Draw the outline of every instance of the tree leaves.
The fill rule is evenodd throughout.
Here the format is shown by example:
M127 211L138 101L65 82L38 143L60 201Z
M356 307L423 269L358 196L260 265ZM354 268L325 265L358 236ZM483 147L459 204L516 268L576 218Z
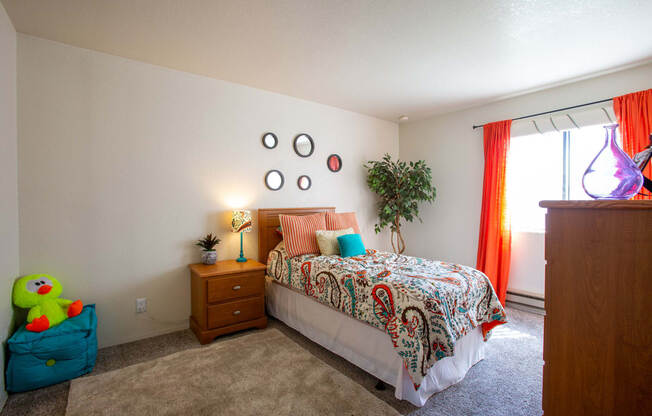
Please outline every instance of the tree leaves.
M431 184L432 180L431 170L426 164L424 160L405 162L400 160L392 161L390 154L385 154L380 161L370 161L364 165L368 172L367 183L370 189L378 195L378 201L377 208L379 221L375 226L375 232L378 233L388 226L393 234L397 232L397 240L400 252L404 251L404 246L400 249L402 238L400 234L401 219L412 222L416 219L422 220L419 215L419 202L434 202L436 195L436 188ZM391 243L394 247L394 239Z

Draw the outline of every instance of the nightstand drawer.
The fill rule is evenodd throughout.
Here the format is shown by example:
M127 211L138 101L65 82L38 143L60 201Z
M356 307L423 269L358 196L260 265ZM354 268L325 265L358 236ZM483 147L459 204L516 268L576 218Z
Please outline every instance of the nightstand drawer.
M264 272L254 272L252 273L244 273L227 277L221 277L213 278L207 281L207 302L210 303L223 301L231 299L240 298L249 296L262 295L264 292Z
M222 303L223 304L213 305L208 307L208 328L215 328L245 321L256 319L264 316L264 296L254 298Z

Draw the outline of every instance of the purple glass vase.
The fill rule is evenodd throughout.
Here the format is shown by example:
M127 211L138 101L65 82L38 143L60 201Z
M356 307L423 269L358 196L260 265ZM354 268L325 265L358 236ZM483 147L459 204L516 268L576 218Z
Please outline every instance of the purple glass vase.
M605 125L605 144L584 173L582 184L586 193L594 199L611 199L626 200L631 198L638 193L643 183L643 176L641 172L631 159L618 145L616 139L616 130L619 124Z

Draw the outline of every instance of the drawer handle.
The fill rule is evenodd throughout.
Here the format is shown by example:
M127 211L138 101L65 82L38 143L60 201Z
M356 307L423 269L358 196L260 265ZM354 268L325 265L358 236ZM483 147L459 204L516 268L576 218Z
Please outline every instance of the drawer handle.
M237 310L233 312L233 315L238 315L242 312L239 310Z
M233 285L232 290L236 291L241 289L241 286L237 285L235 286L234 287Z

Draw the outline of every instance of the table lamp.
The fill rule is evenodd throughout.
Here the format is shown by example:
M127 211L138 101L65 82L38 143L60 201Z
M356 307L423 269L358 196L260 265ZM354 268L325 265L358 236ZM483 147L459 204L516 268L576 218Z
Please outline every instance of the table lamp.
M240 262L246 262L247 260L243 254L243 233L252 231L252 223L251 212L248 210L234 210L232 216L232 232L236 233L240 233L240 257L235 261Z

